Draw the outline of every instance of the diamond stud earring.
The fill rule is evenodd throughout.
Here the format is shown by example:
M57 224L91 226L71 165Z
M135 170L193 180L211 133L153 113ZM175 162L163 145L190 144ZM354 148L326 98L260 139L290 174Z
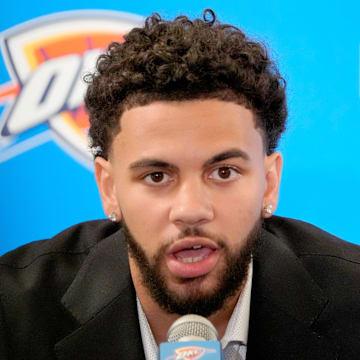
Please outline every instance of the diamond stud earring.
M269 204L271 205L266 205L264 208L264 212L267 214L271 215L273 212L273 205Z
M117 220L117 216L115 212L114 212L109 215L108 216L109 220L113 221L111 222L116 222Z

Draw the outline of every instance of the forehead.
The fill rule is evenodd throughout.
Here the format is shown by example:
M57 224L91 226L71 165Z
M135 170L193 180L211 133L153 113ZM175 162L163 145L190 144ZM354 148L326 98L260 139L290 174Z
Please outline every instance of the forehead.
M261 133L255 126L255 121L253 112L241 105L216 99L170 102L163 101L133 108L124 112L121 118L121 130L115 137L112 148L113 157L121 158L143 156L167 156L178 151L180 155L197 155L203 152L205 157L209 153L216 153L231 148L238 147L245 151L263 153L263 145Z

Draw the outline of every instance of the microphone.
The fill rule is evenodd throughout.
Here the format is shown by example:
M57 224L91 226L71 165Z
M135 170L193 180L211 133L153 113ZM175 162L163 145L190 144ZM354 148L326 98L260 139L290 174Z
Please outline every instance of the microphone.
M224 357L220 342L218 340L218 334L216 329L210 321L200 315L190 314L181 317L174 322L169 329L167 334L168 342L162 343L160 345L160 360L194 360L198 359L207 360L223 360Z

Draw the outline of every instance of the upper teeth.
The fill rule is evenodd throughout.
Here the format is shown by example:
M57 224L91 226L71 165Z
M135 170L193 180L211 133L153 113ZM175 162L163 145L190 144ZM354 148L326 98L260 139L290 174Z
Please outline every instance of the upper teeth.
M184 263L187 263L198 262L204 259L204 257L200 256L199 257L189 258L179 258L180 261Z
M193 246L193 249L198 249L202 247L201 245L197 245Z

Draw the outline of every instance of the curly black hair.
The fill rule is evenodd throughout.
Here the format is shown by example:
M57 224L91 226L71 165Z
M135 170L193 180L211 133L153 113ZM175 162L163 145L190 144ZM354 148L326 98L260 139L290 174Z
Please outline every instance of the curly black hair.
M125 110L141 105L145 105L158 100L173 101L200 99L219 99L243 105L254 112L256 120L256 127L261 129L266 154L270 154L276 149L280 137L285 128L287 113L285 89L286 85L275 64L269 57L266 47L261 43L250 39L239 29L234 26L220 23L212 10L206 9L203 13L203 19L196 19L192 21L186 16L178 16L172 21L163 20L158 13L146 18L143 28L134 28L126 35L124 43L112 42L106 52L98 58L96 72L85 77L85 81L89 84L85 98L85 102L90 121L89 135L92 147L98 150L94 155L108 158L113 138L121 130L120 117Z

